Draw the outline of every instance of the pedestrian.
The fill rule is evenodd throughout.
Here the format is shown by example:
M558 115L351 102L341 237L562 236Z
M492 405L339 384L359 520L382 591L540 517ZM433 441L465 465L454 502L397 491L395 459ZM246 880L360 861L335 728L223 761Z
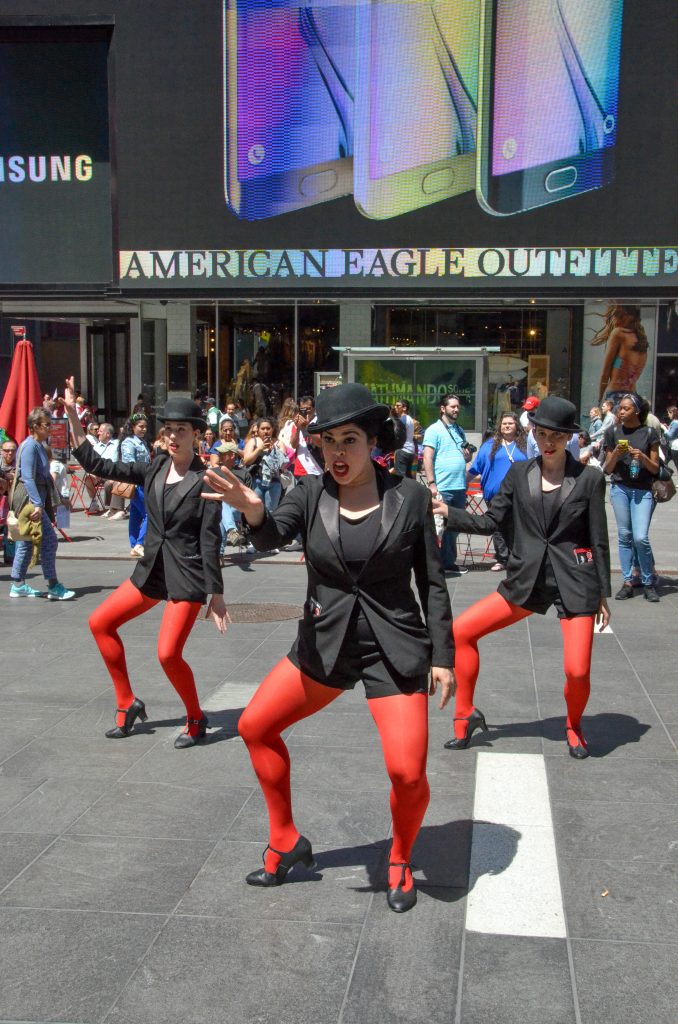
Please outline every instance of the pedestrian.
M448 392L440 401L440 418L425 431L423 443L423 463L427 484L435 498L439 497L450 507L464 509L466 502L466 464L470 460L464 429L457 423L461 407L458 396ZM442 542L443 569L456 577L469 571L457 563L457 533L448 529L444 532Z
M565 698L567 713L565 732L570 755L578 760L589 756L580 721L589 698L592 642L595 620L603 630L609 620L610 571L604 476L597 470L574 461L566 447L568 437L579 431L572 402L550 395L530 415L540 457L512 464L490 509L482 516L449 507L449 527L487 535L500 530L510 544L506 578L496 592L478 601L455 619L454 632L458 689L454 715L454 738L444 744L447 749L465 749L477 728L487 731L485 718L473 701L479 670L478 640L483 637L535 613L543 614L554 604L560 621L564 645ZM443 502L434 503L434 511L446 514Z
M388 873L388 905L396 912L408 911L417 901L409 857L429 800L426 766L428 727L427 689L431 671L431 694L440 683L443 707L454 690L450 602L440 563L428 493L416 482L393 476L370 460L370 453L389 413L388 407L375 403L368 389L361 384L347 384L323 391L317 402L317 418L311 429L320 436L327 470L323 476L307 476L289 492L275 511L269 511L260 497L229 474L206 473L213 491L204 496L225 500L244 514L257 550L282 545L299 533L304 539L309 590L295 645L264 680L239 721L239 732L245 741L267 803L271 830L262 868L246 876L249 885L280 886L296 862L313 865L311 842L298 832L293 818L290 789L290 757L280 733L296 722L328 706L362 677L370 710L378 728L390 781L393 836ZM413 570L423 611L423 621L409 581Z
M192 747L205 738L208 720L200 706L192 670L183 657L184 646L202 606L211 594L206 614L223 634L228 618L223 599L223 583L219 565L220 531L220 510L201 499L205 468L193 448L205 424L199 404L185 398L169 398L159 419L167 426L169 452L160 452L154 461L113 462L101 459L86 442L74 408L74 388L72 378L67 383L64 398L73 437L73 456L89 471L105 478L133 484L147 492L148 530L144 553L131 578L120 585L91 615L88 623L113 681L117 702L115 726L104 734L111 739L128 737L137 719L147 720L145 703L135 695L129 679L124 648L117 630L124 624L152 609L161 601L166 602L158 639L158 660L186 708L186 727L173 743L176 748Z
M120 444L120 461L125 464L141 463L150 466L151 454L146 439L148 423L144 413L134 413L125 424L123 438ZM128 532L131 556L137 558L143 557L147 522L144 487L137 484L131 497L129 508ZM116 480L115 475L108 478Z
M22 512L28 521L27 529L31 529L30 524L39 524L41 568L47 583L47 599L65 601L73 598L76 594L58 581L56 569L57 536L54 529L55 511L59 499L56 494L49 467L49 459L45 447L51 428L51 417L43 406L35 407L27 416L27 425L29 435L20 445L16 455L16 467L9 503L11 511L19 518ZM29 598L42 596L41 592L27 584L25 578L33 558L35 545L30 539L17 541L11 572L11 583L9 597L14 598Z
M674 406L670 406L667 410L668 425L667 426L665 436L676 469L678 469L678 407Z
M654 429L645 425L650 405L634 392L622 396L616 409L621 424L606 432L604 440L605 461L602 469L611 479L610 498L617 525L620 563L624 580L622 587L615 596L618 601L633 597L633 572L634 554L637 558L645 599L654 604L660 600L655 587L654 558L649 538L649 530L656 504L651 487L659 472L659 436Z
M402 476L413 477L413 466L416 450L414 438L415 426L414 421L410 414L410 402L405 399L398 399L394 406L396 414L405 429L405 437L401 448L395 452L395 459L394 464L395 472Z
M468 470L469 478L480 476L483 495L486 506L490 508L504 478L513 464L527 459L526 450L526 436L515 413L503 413L497 421L493 436L482 444ZM509 549L501 532L496 530L492 537L495 554L495 561L491 568L495 572L506 568L509 556Z
M282 492L281 473L287 462L287 457L276 443L277 428L273 420L262 417L257 421L258 435L247 440L242 457L242 464L250 471L254 490L264 503L268 511L273 511L279 503Z

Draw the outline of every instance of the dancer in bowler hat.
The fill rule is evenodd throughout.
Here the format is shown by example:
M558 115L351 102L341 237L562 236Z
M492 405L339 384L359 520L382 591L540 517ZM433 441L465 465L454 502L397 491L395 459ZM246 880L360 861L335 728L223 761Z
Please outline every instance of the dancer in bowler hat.
M393 912L406 912L417 902L409 858L429 801L426 767L428 728L428 695L441 685L441 708L454 692L451 610L434 529L430 494L416 482L390 475L371 460L371 450L388 432L389 407L376 403L366 386L351 383L323 391L317 400L316 419L307 430L320 435L326 470L323 476L303 476L274 511L266 510L258 496L227 471L206 473L213 490L204 497L225 501L240 511L249 525L251 541L259 551L281 547L301 535L308 574L307 597L295 644L262 683L240 720L239 731L246 743L268 807L270 828L263 868L250 873L245 881L254 886L280 886L293 864L313 865L311 842L299 832L293 819L290 786L290 757L280 734L294 723L326 707L362 679L370 710L379 732L391 789L393 836L388 873L388 903ZM413 570L421 603L423 620L410 584Z
M117 629L161 602L166 601L158 641L158 657L165 672L186 707L187 725L174 744L178 749L193 746L205 737L208 720L201 709L192 670L183 657L183 648L207 595L212 595L206 612L223 634L229 621L224 601L219 555L221 543L220 510L200 496L204 485L204 466L194 450L198 434L207 427L200 407L189 398L169 398L159 419L165 426L169 452L159 452L152 464L115 462L100 458L88 442L76 413L73 378L67 380L65 403L74 442L73 454L86 471L98 477L134 484L145 489L148 524L144 553L130 579L119 586L93 613L88 622L112 679L117 699L116 724L105 736L116 739L129 736L137 719L147 720L144 702L135 696L128 675L124 648Z
M486 515L474 515L434 501L434 511L447 517L449 530L488 535L500 530L510 550L506 578L495 593L478 601L454 620L457 687L453 738L444 744L447 749L466 749L476 728L487 732L485 717L472 701L479 670L478 639L535 613L544 614L552 604L558 612L564 644L565 699L567 708L566 735L570 755L578 760L589 756L580 721L589 698L592 642L595 620L603 630L611 617L606 599L611 593L604 476L598 469L579 464L565 449L570 436L579 431L574 404L555 396L548 396L529 415L540 456L512 465Z

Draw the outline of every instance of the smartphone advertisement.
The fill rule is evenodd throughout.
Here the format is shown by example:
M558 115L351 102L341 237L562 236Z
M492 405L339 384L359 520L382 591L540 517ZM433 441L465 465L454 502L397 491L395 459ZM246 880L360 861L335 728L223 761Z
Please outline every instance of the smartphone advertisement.
M678 214L674 201L678 150L675 116L678 5L661 0L312 0L147 0L143 5L111 0L114 99L116 271L110 283L126 292L168 291L350 293L551 292L613 294L631 288L671 296L678 284ZM102 188L110 183L102 117L109 101L102 63L97 74L66 48L56 64L35 54L2 62L0 200L10 236L1 238L3 281L26 279L27 267L12 260L27 236L51 266L50 279L72 280L83 238L100 252L105 238ZM54 13L49 0L33 0L32 17ZM71 181L61 180L59 160L71 158ZM92 196L93 206L65 205L73 197ZM47 241L35 231L36 221L56 232ZM94 257L82 271L93 277L102 272Z
M108 99L108 35L103 29L29 29L0 27L0 283L106 284L112 280L113 258Z

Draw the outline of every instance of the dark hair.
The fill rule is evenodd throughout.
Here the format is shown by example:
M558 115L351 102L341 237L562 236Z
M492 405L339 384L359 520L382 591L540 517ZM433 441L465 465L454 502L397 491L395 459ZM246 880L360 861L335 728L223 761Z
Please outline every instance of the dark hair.
M501 424L504 419L511 418L514 422L516 426L516 433L515 442L518 448L524 453L526 452L526 435L524 430L517 415L511 412L505 412L500 415L495 424L493 444L489 454L490 461L493 461L497 451L502 444Z
M396 433L396 425L390 415L385 419L381 416L372 415L362 416L350 421L366 434L368 439L376 438L376 445L383 454L389 454L395 451L398 447Z
M297 403L299 407L303 403L310 403L313 409L315 409L315 398L311 395L303 395L298 399Z
M461 406L461 401L459 397L456 393L451 392L447 392L440 398L439 402L439 406L446 405L449 401L453 400L457 400Z
M667 414L671 419L675 419L678 415L678 407L672 405L667 408Z
M272 437L277 439L278 432L278 428L277 423L275 417L264 416L257 418L256 423L259 428L263 422L270 423L272 430Z
M589 433L585 430L581 430L578 434L579 439L583 440L585 445L587 446L591 444L591 438Z
M619 398L619 403L624 400L628 400L631 401L636 411L641 424L645 424L648 415L650 411L650 403L645 399L634 393L625 393Z
M410 403L407 399L397 398L395 404L400 403L403 407L407 413L409 413L410 407Z
M148 419L146 415L141 413L134 413L128 418L123 427L123 437L130 437L134 435L134 427L142 421L148 423Z

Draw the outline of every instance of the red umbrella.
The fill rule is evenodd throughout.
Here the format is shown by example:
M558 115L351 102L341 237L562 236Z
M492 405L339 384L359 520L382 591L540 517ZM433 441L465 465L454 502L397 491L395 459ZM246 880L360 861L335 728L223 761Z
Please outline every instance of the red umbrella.
M23 340L16 345L13 357L10 375L0 408L0 426L19 443L28 436L27 421L28 413L34 408L42 405L42 392L40 386L31 341Z

